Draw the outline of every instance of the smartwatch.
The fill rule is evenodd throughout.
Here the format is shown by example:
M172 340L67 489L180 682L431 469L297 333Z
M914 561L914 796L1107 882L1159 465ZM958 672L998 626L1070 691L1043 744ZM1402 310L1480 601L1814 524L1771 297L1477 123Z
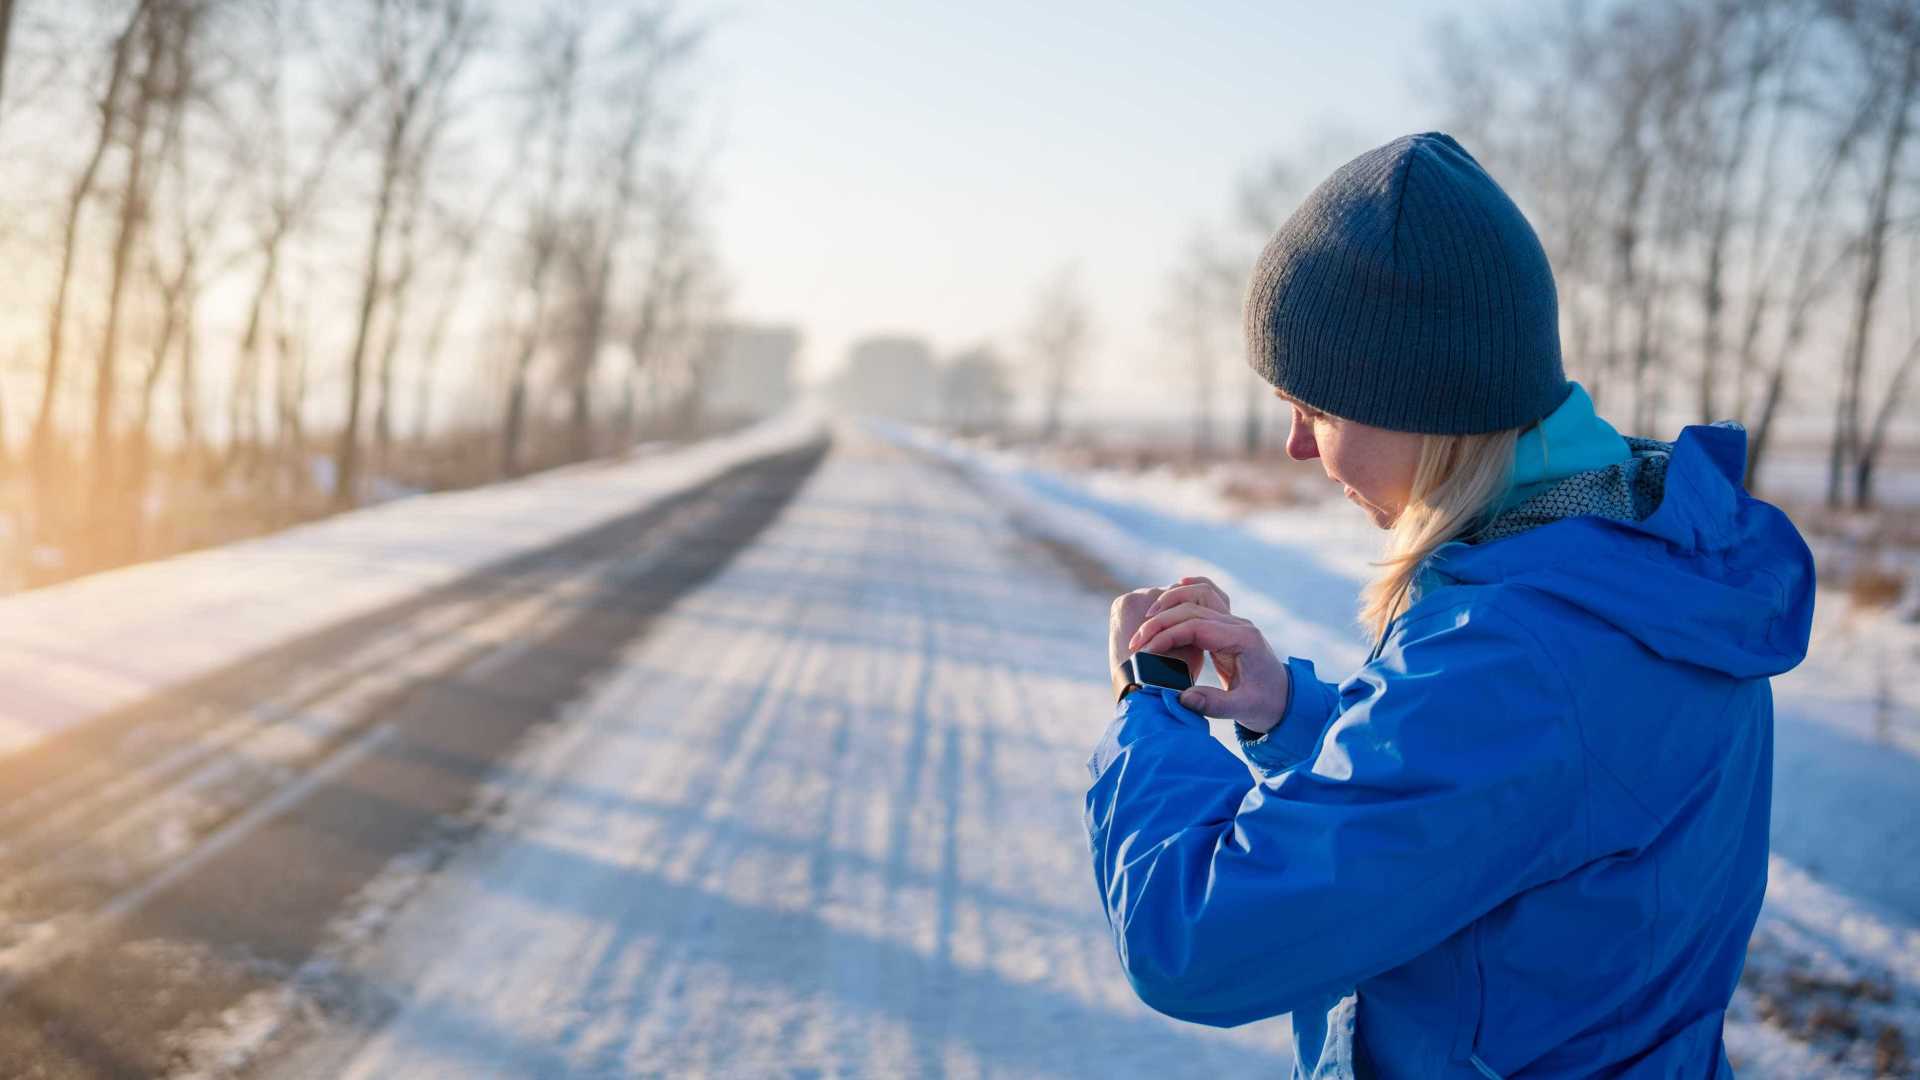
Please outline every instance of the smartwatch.
M1130 681L1120 690L1119 698L1123 698L1129 691L1145 686L1159 686L1182 692L1194 685L1187 665L1181 658L1137 650L1129 656L1126 663Z

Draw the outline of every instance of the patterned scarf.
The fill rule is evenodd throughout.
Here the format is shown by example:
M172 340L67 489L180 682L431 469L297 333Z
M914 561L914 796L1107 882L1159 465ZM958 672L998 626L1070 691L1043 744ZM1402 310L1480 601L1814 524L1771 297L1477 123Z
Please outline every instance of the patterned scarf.
M1657 508L1663 499L1667 467L1673 442L1623 435L1632 454L1628 460L1601 468L1572 473L1551 486L1494 515L1489 521L1461 538L1465 543L1476 544L1505 538L1568 517L1590 514L1621 521L1641 521Z

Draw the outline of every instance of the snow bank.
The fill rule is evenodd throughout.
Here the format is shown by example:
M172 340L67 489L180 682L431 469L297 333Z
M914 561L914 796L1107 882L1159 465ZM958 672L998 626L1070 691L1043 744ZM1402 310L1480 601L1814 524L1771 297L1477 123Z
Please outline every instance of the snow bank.
M401 600L513 555L547 545L708 481L738 463L800 445L825 430L819 411L802 406L740 431L654 456L614 463L586 462L499 485L403 498L238 543L115 570L0 599L0 753L18 751L60 730L310 632Z

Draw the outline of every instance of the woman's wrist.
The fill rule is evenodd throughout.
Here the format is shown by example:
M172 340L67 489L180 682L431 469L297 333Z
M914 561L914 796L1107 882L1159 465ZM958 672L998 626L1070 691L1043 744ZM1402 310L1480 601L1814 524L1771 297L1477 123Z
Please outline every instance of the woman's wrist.
M1238 733L1245 742L1263 737L1279 726L1284 718L1291 699L1291 676L1284 664L1279 670L1281 686L1279 706L1263 717L1250 717L1243 720L1236 720L1236 726L1241 729Z

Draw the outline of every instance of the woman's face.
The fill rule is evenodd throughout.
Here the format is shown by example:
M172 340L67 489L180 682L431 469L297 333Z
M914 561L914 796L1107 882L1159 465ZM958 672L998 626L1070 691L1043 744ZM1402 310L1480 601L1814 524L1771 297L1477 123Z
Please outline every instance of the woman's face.
M1285 450L1292 459L1303 461L1319 457L1329 478L1344 485L1348 498L1365 510L1378 528L1388 529L1408 502L1423 439L1420 434L1376 427L1324 413L1290 399L1276 390L1274 394L1290 404L1293 416Z

